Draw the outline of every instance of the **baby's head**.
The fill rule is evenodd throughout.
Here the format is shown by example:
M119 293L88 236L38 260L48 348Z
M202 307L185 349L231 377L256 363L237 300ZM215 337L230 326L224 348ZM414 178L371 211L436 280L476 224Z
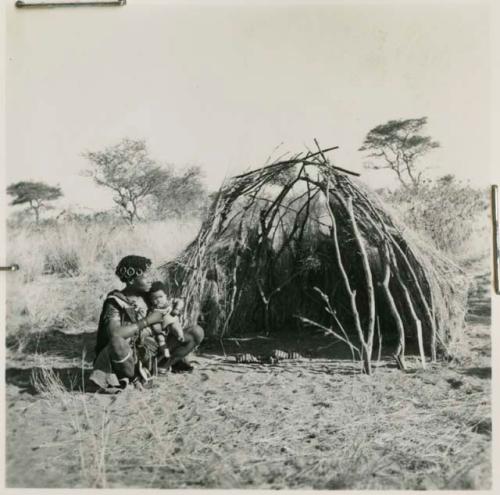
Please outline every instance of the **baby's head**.
M165 309L168 305L168 300L166 287L164 285L161 281L156 281L152 283L149 293L150 301L152 307L160 309Z

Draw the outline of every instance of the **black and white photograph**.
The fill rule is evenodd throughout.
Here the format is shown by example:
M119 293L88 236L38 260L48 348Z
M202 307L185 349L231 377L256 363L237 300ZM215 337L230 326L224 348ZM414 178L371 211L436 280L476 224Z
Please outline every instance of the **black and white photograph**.
M5 166L1 195L5 216L5 265L1 274L5 288L4 381L4 482L6 488L344 490L492 490L492 303L495 277L493 143L495 9L490 1L213 1L169 0L82 2L4 0Z

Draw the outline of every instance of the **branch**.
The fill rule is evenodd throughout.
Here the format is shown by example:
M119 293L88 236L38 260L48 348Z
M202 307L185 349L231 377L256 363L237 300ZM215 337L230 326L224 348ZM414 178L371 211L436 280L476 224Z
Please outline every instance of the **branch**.
M384 244L383 251L383 257L385 264L385 273L382 285L390 310L396 324L399 336L399 340L397 349L395 353L395 358L398 365L402 370L406 370L405 359L405 337L404 326L400 315L393 297L389 287L389 283L391 274L390 267L389 249L387 244Z
M350 196L347 201L347 209L356 242L360 251L362 264L365 277L366 285L368 296L368 313L369 317L368 322L368 350L370 354L370 360L373 345L375 322L375 297L372 276L367 253L355 219L353 208L352 198ZM340 195L336 196L340 199Z
M367 347L362 330L360 318L356 303L356 292L351 289L348 275L342 262L340 248L338 240L337 227L335 216L331 208L329 194L329 182L327 181L323 186L323 191L326 198L326 206L332 222L332 237L334 245L334 252L341 276L344 282L345 288L348 294L353 318L358 337L363 350L364 370L367 374L371 374L371 369L370 354Z

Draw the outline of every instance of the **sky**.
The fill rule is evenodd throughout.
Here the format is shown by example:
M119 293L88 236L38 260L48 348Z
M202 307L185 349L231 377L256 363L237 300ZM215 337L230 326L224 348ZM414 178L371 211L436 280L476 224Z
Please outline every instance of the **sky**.
M337 165L361 172L363 180L375 188L395 184L389 172L364 170L364 154L358 151L369 129L390 119L428 116L427 132L442 145L423 159L433 176L452 173L481 187L490 183L490 49L488 5L478 2L422 2L418 5L405 2L324 2L320 4L289 2L190 3L128 0L126 7L61 9L15 9L11 1L7 9L6 158L8 183L23 180L40 180L61 186L65 196L60 205L77 205L97 210L112 207L112 195L80 174L89 164L81 155L86 150L98 150L118 142L124 137L146 139L152 156L164 164L202 166L209 189L217 189L224 177L264 164L274 149L274 157L285 151L298 152L314 146L314 137L325 147L340 146L330 156Z

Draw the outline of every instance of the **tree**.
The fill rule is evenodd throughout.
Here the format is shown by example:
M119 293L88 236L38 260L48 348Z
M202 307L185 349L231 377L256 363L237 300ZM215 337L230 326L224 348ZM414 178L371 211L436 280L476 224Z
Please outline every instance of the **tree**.
M418 170L417 160L433 149L440 146L439 142L433 141L431 137L419 134L427 123L427 117L422 118L401 120L391 120L370 130L365 139L359 151L370 151L368 157L377 158L376 162L371 162L366 165L367 168L378 169L388 169L395 172L401 184L407 189L411 188L418 189L422 182L423 170Z
M97 185L111 189L115 194L113 199L126 219L132 224L140 218L139 211L146 198L155 194L172 178L172 170L160 166L150 157L144 140L123 139L120 143L100 151L92 152L88 151L83 154L91 163L92 167L84 171L84 175L91 177Z
M170 217L198 216L206 205L208 198L206 190L202 180L203 174L201 168L197 166L192 166L185 169L180 175L172 174L168 182L165 182L153 193L154 201L153 211L157 218Z
M63 194L59 186L51 186L42 182L26 181L22 181L9 185L7 188L7 194L14 197L14 198L10 205L17 205L28 204L30 210L32 210L35 216L36 223L38 224L40 219L40 210L44 208L48 208L47 202L55 200L63 196Z

